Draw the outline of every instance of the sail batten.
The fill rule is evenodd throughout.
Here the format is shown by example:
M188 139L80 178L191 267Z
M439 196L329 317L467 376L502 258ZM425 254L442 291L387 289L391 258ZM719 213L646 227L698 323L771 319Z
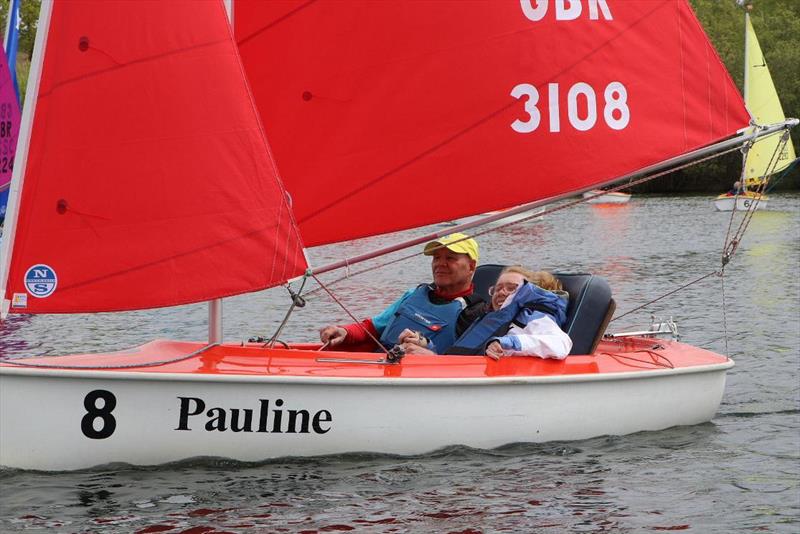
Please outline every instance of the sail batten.
M235 0L237 41L260 112L306 245L312 246L425 225L579 191L731 136L749 121L740 96L687 3L681 0L607 2L608 14L585 3L566 14L548 4L513 1L438 2L280 1Z
M256 113L222 3L181 1L158 3L92 2L53 2L39 88L31 100L35 102L20 208L6 295L13 311L28 313L66 313L131 310L200 302L270 287L306 270L300 237Z

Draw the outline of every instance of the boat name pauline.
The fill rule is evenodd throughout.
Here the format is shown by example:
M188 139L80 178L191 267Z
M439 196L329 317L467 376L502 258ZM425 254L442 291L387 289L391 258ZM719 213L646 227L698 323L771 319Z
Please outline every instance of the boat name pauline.
M333 417L329 410L323 409L312 414L306 409L283 409L284 399L276 398L271 411L269 399L258 399L258 408L239 408L207 407L206 402L198 397L179 397L179 409L178 426L173 430L188 431L200 429L210 432L241 432L303 434L315 433L324 434L331 430ZM116 395L108 390L93 390L84 397L85 412L81 421L82 434L91 439L106 439L113 435L117 427L117 419L114 413L117 403Z
M202 428L207 431L218 431L272 433L308 433L325 434L331 429L332 415L330 411L323 409L313 414L304 409L282 409L284 402L281 398L275 400L271 411L269 399L259 399L259 408L232 408L212 407L206 410L206 402L197 397L178 397L180 401L180 410L177 430L190 431L196 428Z

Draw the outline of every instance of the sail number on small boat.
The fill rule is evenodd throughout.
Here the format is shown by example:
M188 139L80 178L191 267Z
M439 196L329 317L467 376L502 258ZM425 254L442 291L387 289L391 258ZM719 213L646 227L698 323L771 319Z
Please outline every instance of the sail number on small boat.
M598 111L596 91L590 84L580 81L572 85L566 93L567 115L571 126L580 132L592 129L597 123ZM630 112L627 102L627 89L620 81L609 82L603 92L605 104L603 110L603 117L607 126L615 130L623 130L630 122ZM512 89L511 96L518 99L526 98L524 109L528 116L527 120L516 119L511 125L512 129L519 133L530 133L535 131L541 123L541 112L538 107L540 96L538 89L530 83L520 83ZM547 83L547 106L548 112L549 132L561 132L560 111L562 105L559 83ZM578 19L584 14L582 2L573 0L555 0L553 13L556 21L570 21ZM520 4L525 17L534 22L542 21L548 13L550 1L521 0ZM605 0L587 0L588 11L585 15L591 20L600 20L600 14L606 22L614 19ZM586 109L584 118L579 116L579 97L585 100Z
M319 410L312 415L307 409L284 409L284 399L276 398L270 411L270 399L258 399L258 408L241 408L207 407L207 403L200 397L189 397L177 396L179 410L176 427L172 430L181 431L204 430L208 432L241 432L303 434L313 433L324 434L330 431L333 419L332 413L326 409ZM113 412L117 405L116 395L107 390L92 390L84 398L85 413L81 420L81 432L90 439L105 439L112 436L117 427L117 420Z
M14 154L16 147L16 134L14 124L15 115L10 103L0 103L0 173L10 173L13 169ZM19 111L16 111L18 117Z
M567 105L569 122L577 131L586 131L594 127L597 122L597 100L595 91L592 86L584 82L578 82L571 86L567 94ZM627 102L627 90L621 82L613 81L608 84L604 91L605 105L603 109L603 117L607 125L614 130L622 130L630 123L630 112ZM513 88L511 96L520 99L527 96L527 100L524 105L524 109L529 118L525 121L517 119L511 125L513 130L519 133L530 133L537 129L541 121L541 113L537 106L539 99L539 93L536 87L527 83L522 83ZM559 83L548 83L549 132L561 132L560 119ZM579 117L578 99L580 95L586 100L586 117Z

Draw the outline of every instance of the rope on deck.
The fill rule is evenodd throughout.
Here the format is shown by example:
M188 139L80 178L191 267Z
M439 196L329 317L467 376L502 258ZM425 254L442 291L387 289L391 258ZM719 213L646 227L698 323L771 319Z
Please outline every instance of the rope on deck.
M77 370L84 369L90 370L107 369L122 369L131 368L152 367L174 363L190 359L208 350L213 347L221 345L218 343L214 343L205 346L189 354L181 356L176 358L151 362L113 365L71 365L49 364L42 364L30 362L24 362L29 358L15 359L0 358L0 363L24 367L64 369L73 369ZM70 357L70 355L61 355L57 356L47 356L50 358L63 358Z

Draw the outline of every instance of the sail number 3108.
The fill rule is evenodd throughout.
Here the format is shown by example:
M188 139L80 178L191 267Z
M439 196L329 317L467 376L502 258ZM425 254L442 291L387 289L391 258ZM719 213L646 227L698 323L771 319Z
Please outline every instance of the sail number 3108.
M598 121L598 100L594 87L584 82L578 82L570 87L565 96L569 124L577 131L586 131L592 129ZM623 130L630 122L630 112L627 102L627 91L624 85L616 80L608 84L603 92L602 116L606 125L615 130ZM511 96L524 101L524 111L527 116L524 120L516 119L511 125L512 129L519 133L530 133L536 131L542 121L542 112L539 108L540 102L539 90L531 84L521 83L512 88ZM548 83L547 88L547 116L550 132L561 132L561 109L563 96L558 83Z

